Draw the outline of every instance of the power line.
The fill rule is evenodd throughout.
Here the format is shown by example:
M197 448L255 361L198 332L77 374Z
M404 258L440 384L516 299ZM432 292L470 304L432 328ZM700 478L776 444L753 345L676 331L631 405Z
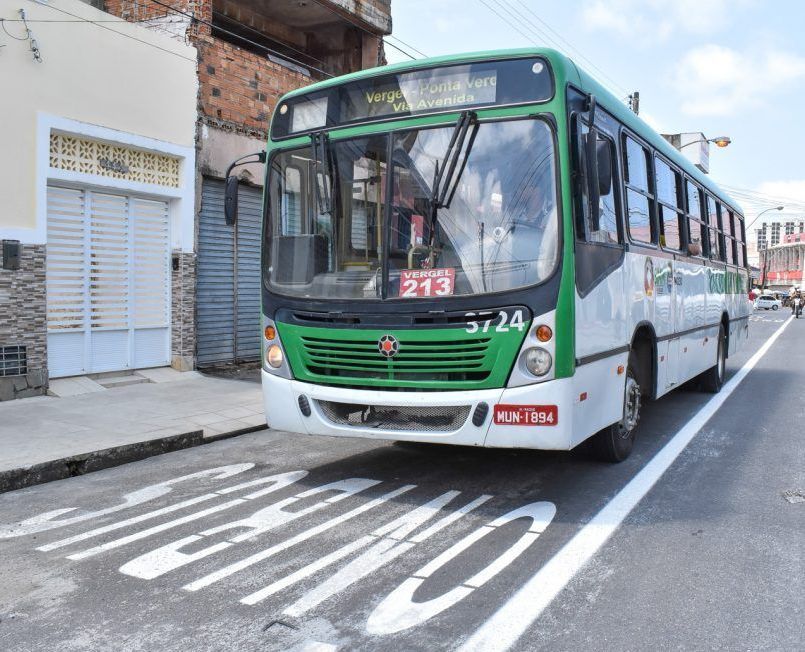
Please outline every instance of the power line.
M267 36L262 32L240 21L238 21L223 13L213 9L212 13L224 18L228 21L248 30L260 36ZM325 65L324 61L313 56L286 43L282 43L283 46L297 53L321 64Z
M412 60L416 60L416 57L415 57L401 48L397 46L385 39L383 39L385 44L390 46L408 57Z
M520 30L519 26L515 23L511 23L508 19L503 17L496 9L491 6L484 0L478 0L482 4L499 18L525 38L533 44L538 46L542 44L535 41L532 36Z
M628 94L628 91L586 57L577 49L551 29L552 33L557 34L556 38L552 37L514 6L511 0L506 5L506 0L491 0L496 2L498 6L514 23L507 20L505 22L527 38L533 43L540 45L547 44L568 55L585 61L591 69L596 71L603 80L619 93ZM534 40L531 36L527 36L519 28L519 24L525 24L525 27L542 39L543 43ZM487 4L484 0L480 0L483 4L500 18L505 20L501 14ZM537 17L540 22L550 29L547 23ZM532 11L528 10L532 15L537 16Z
M90 20L60 8L53 5L46 5L51 9L72 17L86 23L91 24L121 36L178 57L191 62L196 63L196 59L185 56L179 53L141 39L129 34L115 30L97 21ZM105 21L103 22L128 22L127 21Z
M24 19L16 19L12 20L4 19L0 19L0 26L8 37L18 41L29 41L29 35L26 29L26 36L20 37L15 36L6 30L5 26L5 22L21 22L25 23ZM32 21L26 21L29 22L34 22Z
M781 198L767 197L761 197L749 193L726 188L727 192L734 197L746 203L758 206L770 206L775 207L783 204L785 212L792 210L798 212L805 211L805 202Z
M563 37L544 20L541 18L521 0L520 1L523 10L529 14L555 36L557 40L566 45L568 50L576 54L577 57L586 63L589 68L595 71L603 78L609 81L615 89L622 92L626 90L606 73L569 41ZM564 49L559 47L560 50Z
M429 56L421 51L398 37L393 35L394 34L390 34L384 38L386 39L391 38L401 43L418 54L427 59Z
M265 52L273 54L280 58L294 63L304 68L308 68L328 77L335 76L323 70L288 56L264 45L251 40L243 36L216 25L209 21L203 20L193 15L180 10L159 0L150 0L148 1L170 10L177 14L190 18L193 21L215 29L217 31L229 35L253 46L259 48Z
M42 23L73 24L90 22L94 24L103 23L137 24L142 21L128 21L123 19L101 20L89 21L91 20L81 18L73 20L63 19L27 19L27 23ZM0 19L0 23L6 22L13 23L25 22L21 19ZM18 40L28 40L23 38Z
M742 188L725 184L721 184L725 189L736 194L742 194L746 196L752 196L759 202L775 203L779 205L787 202L788 203L798 205L805 205L805 201L801 199L796 199L789 197L783 197L769 194L754 190Z

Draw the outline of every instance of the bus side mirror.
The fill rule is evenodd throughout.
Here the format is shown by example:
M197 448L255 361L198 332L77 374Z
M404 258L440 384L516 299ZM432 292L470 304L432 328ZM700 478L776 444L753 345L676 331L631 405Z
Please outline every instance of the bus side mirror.
M609 195L611 191L613 181L612 160L609 144L606 140L599 140L596 147L597 151L598 184L599 190L599 195L604 196Z
M232 226L236 223L238 211L238 197L239 181L237 177L233 175L226 178L225 186L224 211L227 226Z

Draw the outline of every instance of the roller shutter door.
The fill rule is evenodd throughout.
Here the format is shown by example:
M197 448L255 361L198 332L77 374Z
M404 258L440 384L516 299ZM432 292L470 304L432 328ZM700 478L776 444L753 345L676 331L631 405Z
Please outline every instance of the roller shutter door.
M244 185L240 186L238 223L233 227L226 225L224 217L224 181L204 177L202 185L202 200L199 224L197 314L197 364L201 367L218 364L259 360L260 353L260 246L262 203L262 190Z

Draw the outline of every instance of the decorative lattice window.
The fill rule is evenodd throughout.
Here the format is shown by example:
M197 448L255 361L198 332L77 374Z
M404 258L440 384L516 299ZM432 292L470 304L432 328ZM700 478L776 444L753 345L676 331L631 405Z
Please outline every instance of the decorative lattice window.
M0 346L0 377L7 376L23 375L27 373L27 355L25 346Z
M70 171L119 179L124 179L136 182L178 188L179 184L179 159L170 156L102 142L85 138L57 133L50 133L50 167Z

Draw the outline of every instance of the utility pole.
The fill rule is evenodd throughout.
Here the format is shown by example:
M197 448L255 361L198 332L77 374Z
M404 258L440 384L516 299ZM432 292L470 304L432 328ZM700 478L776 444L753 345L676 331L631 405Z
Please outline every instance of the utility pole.
M629 104L629 108L637 115L639 115L640 94L639 91L635 91L628 96Z

